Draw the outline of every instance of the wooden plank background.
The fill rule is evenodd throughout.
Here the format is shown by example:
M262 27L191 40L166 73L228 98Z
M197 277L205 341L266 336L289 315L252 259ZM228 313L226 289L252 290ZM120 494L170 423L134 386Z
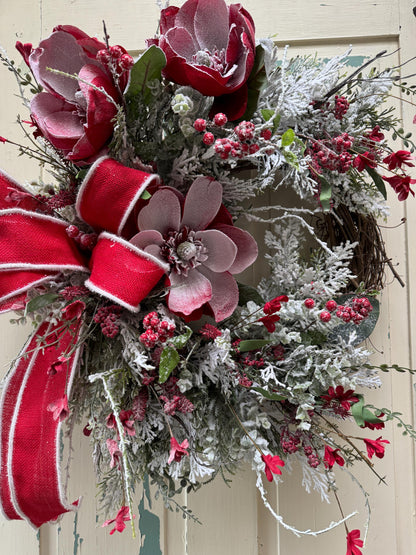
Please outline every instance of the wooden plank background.
M341 528L318 538L299 539L279 528L258 497L253 474L248 470L239 474L229 489L219 480L196 494L183 498L203 522L201 526L168 512L159 504L154 504L152 511L161 519L153 522L153 534L133 540L128 531L111 537L96 523L94 479L87 442L78 431L75 440L75 457L70 485L70 499L84 495L78 517L67 516L56 526L45 525L37 535L25 523L0 520L1 552L19 555L104 555L116 553L131 555L258 555L345 554L345 531ZM294 52L318 52L322 57L343 52L349 44L353 44L352 64L385 48L392 52L400 47L395 60L404 61L415 54L416 20L412 12L413 0L254 0L246 0L242 3L254 17L258 37L271 36L280 44L292 43ZM16 40L36 44L58 24L74 24L93 35L102 36L102 19L106 21L112 44L121 44L133 52L143 49L145 38L152 36L157 26L158 8L153 0L124 0L120 2L105 0L0 0L0 44L15 60L14 45ZM373 512L365 555L410 555L416 552L415 495L415 450L410 440L403 438L400 429L390 427L386 435L392 442L385 457L377 466L382 475L387 475L388 487L381 485L363 468L359 475L368 486ZM416 235L416 212L412 198L407 206L399 203L390 194L391 214L388 225L395 226L405 216L407 225L385 231L387 250L407 284L405 289L392 282L382 295L382 316L372 340L378 361L393 362L412 367L416 367L416 350L411 309L415 306L416 256L413 239ZM337 518L335 503L328 507L313 495L307 495L299 483L300 472L295 468L281 486L268 488L270 501L287 521L300 528L319 528ZM403 413L405 421L412 422L414 413L413 381L410 375L384 375L384 389L371 395L375 404L394 408ZM14 120L19 112L25 120L28 115L13 95L15 91L14 78L1 67L2 96L0 106L0 135L19 141L22 137ZM29 331L8 324L9 315L0 318L0 373L4 373ZM27 159L17 157L17 152L9 145L0 145L0 167L24 184L39 176L39 169ZM339 479L347 494L342 496L346 512L359 506L362 515L351 522L351 527L359 527L364 517L363 499L357 487L344 472ZM395 100L410 131L416 107ZM263 270L261 261L251 274L254 282ZM408 73L416 71L414 63L409 65ZM138 492L137 505L142 497Z

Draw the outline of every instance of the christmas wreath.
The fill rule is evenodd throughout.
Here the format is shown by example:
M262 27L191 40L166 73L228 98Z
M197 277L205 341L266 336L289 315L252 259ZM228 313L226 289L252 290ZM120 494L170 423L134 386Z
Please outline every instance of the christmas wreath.
M257 474L257 486L264 501L281 524L301 534L282 520L268 503L263 481L281 480L292 459L302 464L306 489L316 488L326 500L332 491L339 498L332 468L365 463L375 474L374 457L381 459L388 444L380 430L398 415L365 403L365 389L381 385L377 367L371 364L364 340L372 333L379 314L378 294L387 270L400 279L387 255L377 222L387 216L386 189L393 188L401 202L414 193L407 169L413 166L413 143L385 102L392 87L401 87L397 69L371 70L372 63L387 56L381 53L350 75L345 69L348 53L325 61L310 56L291 58L289 49L279 50L270 39L256 40L253 18L240 4L226 5L223 0L189 0L180 8L172 6L161 11L159 35L147 41L147 48L135 61L122 46L110 46L105 28L103 43L73 26L59 25L38 46L15 44L27 67L19 67L2 54L2 61L16 77L31 120L20 122L30 146L0 137L51 170L46 180L24 188L2 171L0 175L0 310L16 312L15 322L33 321L33 332L2 383L0 449L0 505L8 519L25 519L36 528L78 507L66 499L60 476L60 440L65 422L69 431L78 420L94 446L93 457L100 484L100 503L112 532L122 532L132 515L132 493L135 483L148 476L167 506L195 517L176 503L174 494L196 490L219 474L226 478L248 462ZM256 285L240 273L253 266L259 251L271 269ZM359 554L363 543L360 530L349 530L344 514L340 521L347 529L347 554ZM403 139L406 150L392 150L386 139L393 134ZM343 433L343 419L357 422L355 437ZM252 222L265 230L255 238L243 228Z

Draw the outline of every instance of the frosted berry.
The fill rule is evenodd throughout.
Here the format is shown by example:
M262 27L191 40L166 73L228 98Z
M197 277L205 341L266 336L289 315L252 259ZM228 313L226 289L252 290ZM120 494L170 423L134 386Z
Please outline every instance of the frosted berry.
M65 231L70 238L76 239L80 235L80 231L75 225L71 225L67 227Z
M332 312L336 310L338 305L337 305L336 301L332 300L328 300L326 304L326 309L330 312Z
M203 139L204 144L208 145L212 145L214 142L214 136L211 132L207 132L203 135Z
M326 311L322 311L319 316L321 321L324 322L329 322L331 320L331 316L330 312Z
M201 132L205 131L206 127L206 120L201 118L199 118L195 120L193 126L196 131Z
M119 61L119 65L121 69L126 70L130 70L134 64L134 60L133 59L130 55L125 53L120 57Z
M226 124L228 120L226 115L223 113L216 113L213 120L216 126L220 127Z
M315 301L311 298L307 298L306 300L305 298L304 304L306 308L310 309L314 308L315 305Z
M263 129L260 134L263 139L268 140L272 137L272 131L269 129Z

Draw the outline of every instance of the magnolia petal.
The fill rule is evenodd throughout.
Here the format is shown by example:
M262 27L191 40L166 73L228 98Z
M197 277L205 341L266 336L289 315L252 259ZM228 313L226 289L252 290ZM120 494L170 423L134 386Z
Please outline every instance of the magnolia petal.
M222 198L222 187L220 183L209 178L205 177L198 177L191 186L186 196L182 221L182 225L185 225L196 231L205 229L214 218L220 209Z
M228 272L220 273L213 272L204 266L199 266L198 269L207 277L211 284L212 290L212 297L209 301L209 305L214 313L215 320L219 322L232 315L238 304L239 296L238 287L236 282L232 275Z
M227 235L215 229L209 229L211 230L200 231L196 233L195 237L202 241L203 245L208 249L208 259L203 264L214 272L225 272L231 267L237 254L237 246Z
M212 296L212 288L209 280L196 269L189 271L187 276L177 274L176 272L172 272L169 276L171 286L168 299L168 306L171 311L178 312L188 315L210 300ZM198 269L202 267L200 265Z
M131 238L129 242L135 246L141 249L145 249L148 245L157 245L159 246L163 244L163 238L160 232L155 230L145 230L140 232Z
M228 236L236 245L238 249L233 265L227 270L232 274L238 274L254 263L258 255L258 247L254 238L246 231L234 226L223 224L218 224L216 228Z
M220 50L226 47L229 33L229 17L228 8L224 0L198 0L196 9L194 22L195 34L201 50L206 49L212 52L216 50ZM215 18L215 24L213 24L213 15Z
M188 31L182 27L175 27L166 32L165 39L168 43L173 51L178 55L188 60L192 60L192 57L198 49L198 47L194 41L194 40Z
M147 230L158 230L163 236L170 230L178 231L180 226L181 210L180 202L176 194L167 188L163 188L156 191L146 206L139 212L138 219L138 227L140 231Z
M58 94L67 100L76 103L75 94L79 86L77 80L69 77L51 72L47 68L57 69L71 75L78 74L82 66L90 61L88 57L71 34L62 31L58 31L53 33L46 39L40 42L39 47L32 51L29 60L29 64L38 82L48 90Z

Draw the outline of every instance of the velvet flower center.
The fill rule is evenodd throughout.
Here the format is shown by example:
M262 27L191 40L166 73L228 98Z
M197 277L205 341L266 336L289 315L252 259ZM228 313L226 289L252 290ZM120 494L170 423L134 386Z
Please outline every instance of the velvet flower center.
M208 259L208 249L204 246L203 242L195 237L195 231L191 230L187 226L183 226L179 231L172 230L168 232L167 236L164 243L161 247L161 254L171 266L172 270L181 275L187 276L190 269L197 267Z

